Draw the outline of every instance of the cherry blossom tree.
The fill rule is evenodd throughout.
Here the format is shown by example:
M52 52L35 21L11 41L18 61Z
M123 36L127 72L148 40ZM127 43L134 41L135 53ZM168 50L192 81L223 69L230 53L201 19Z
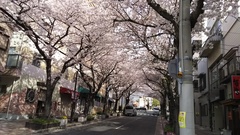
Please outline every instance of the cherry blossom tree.
M132 82L128 82L130 81L126 78L121 78L124 76L120 76L118 75L117 79L115 76L114 79L114 83L112 83L112 89L114 93L115 96L114 97L115 100L114 109L113 109L115 113L118 109L118 103L121 98L126 94L129 92L132 87L134 83L132 80Z
M149 54L153 56L152 62L160 62L158 61L167 62L177 56L179 45L179 9L180 1L178 0L160 1L162 0L128 0L126 1L110 2L109 6L113 11L114 16L115 14L114 23L116 27L121 27L122 31L120 32L124 32L130 41L132 40L134 48L145 48ZM203 28L203 17L222 17L229 13L226 11L231 11L230 8L236 9L238 1L236 0L222 0L218 1L204 0L191 0L191 17L190 15L192 33L204 31ZM156 69L159 70L163 70L160 72L166 72L166 66L161 68ZM175 101L179 100L173 98L169 97ZM172 92L177 92L177 86L174 91ZM179 128L176 125L175 129ZM177 102L174 103L178 106ZM176 119L178 114L176 113ZM170 94L170 96L174 94ZM171 79L167 80L170 81Z
M136 83L138 82L135 82L130 89L126 92L125 96L126 100L125 106L129 104L130 104L130 96L137 92L137 91L141 91L139 89L139 85L141 85Z
M84 115L85 114L87 115L89 112L89 108L94 106L94 98L99 94L100 90L105 89L107 89L104 87L108 80L110 76L114 71L117 68L118 62L113 61L109 63L102 61L99 63L90 63L90 65L80 65L79 71L80 75L80 77L82 81L81 85L86 87L89 91L87 99L86 98Z
M71 67L78 63L87 56L88 52L97 44L94 43L104 35L100 32L96 32L105 30L104 25L101 25L101 18L93 15L96 10L92 10L92 8L89 8L89 3L81 1L53 1L31 0L17 1L1 1L0 12L7 17L9 23L11 23L20 30L24 32L28 36L35 46L42 58L46 65L46 90L45 109L44 116L49 117L51 113L52 97L53 92L57 83L60 79L68 67ZM53 74L53 70L52 65L58 67L58 73ZM89 12L90 9L93 12Z

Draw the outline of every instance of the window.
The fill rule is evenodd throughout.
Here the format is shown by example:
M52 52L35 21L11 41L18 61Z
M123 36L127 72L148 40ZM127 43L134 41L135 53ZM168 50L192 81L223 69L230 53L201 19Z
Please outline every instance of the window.
M0 94L5 94L6 93L6 89L7 89L6 85L0 85Z
M7 53L12 54L17 54L16 47L10 47L9 50L9 52Z
M35 54L32 61L32 65L33 65L40 68L41 64L41 60L40 62L41 59L41 55L37 54Z
M205 104L201 106L201 116L208 116L208 106L209 105Z
M22 66L22 61L23 63L22 58L19 54L8 54L7 63L6 62L6 67L11 68L21 68Z
M199 76L199 90L202 91L206 88L206 73L201 73Z
M5 30L6 29L0 26L0 50L7 51L7 50L9 43L9 37L6 33Z
M198 80L194 80L193 83L194 92L199 92L198 87Z
M21 55L17 53L16 48L17 47L10 47L9 50L8 56L6 64L6 67L11 68L21 68L22 64L22 60Z
M235 71L235 63L233 59L229 62L229 68L228 66L229 70L229 74L233 74Z
M240 68L240 57L236 57L236 70L238 70L239 72Z
M218 76L217 67L216 66L212 69L211 76L211 82L212 80L211 84L212 83L218 80Z
M26 102L31 103L35 101L35 90L31 89L27 89L26 98Z
M206 87L206 74L203 74L201 78L200 79L200 84L201 88L200 91L203 91Z

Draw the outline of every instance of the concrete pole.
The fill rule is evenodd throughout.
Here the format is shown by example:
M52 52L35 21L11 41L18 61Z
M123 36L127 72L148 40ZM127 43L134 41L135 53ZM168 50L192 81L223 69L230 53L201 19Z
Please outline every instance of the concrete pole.
M179 86L181 91L180 92L180 112L184 112L186 114L185 117L185 127L180 127L180 135L195 135L194 111L194 100L192 72L192 53L191 38L191 34L190 13L190 0L181 0L180 3L180 33L179 31L180 43L179 51L180 59L180 66L179 71L182 75L181 82L183 84Z

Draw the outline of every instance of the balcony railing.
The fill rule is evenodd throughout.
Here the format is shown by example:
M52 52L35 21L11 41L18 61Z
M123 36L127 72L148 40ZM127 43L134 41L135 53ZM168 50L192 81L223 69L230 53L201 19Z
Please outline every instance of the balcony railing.
M216 45L220 45L219 44L222 39L222 34L220 33L216 33L214 34L210 36L209 36L204 45L202 49L201 51L200 49L200 57L207 57L213 52Z
M224 98L224 92L220 87L219 81L216 81L211 84L210 85L210 101L213 102L217 100L223 100Z

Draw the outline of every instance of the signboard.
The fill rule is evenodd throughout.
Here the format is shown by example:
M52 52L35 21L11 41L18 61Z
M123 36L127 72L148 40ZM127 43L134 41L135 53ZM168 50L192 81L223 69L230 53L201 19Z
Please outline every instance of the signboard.
M232 91L233 99L240 99L240 76L232 76Z
M179 127L182 128L186 128L186 112L179 112L179 119L178 117L179 121Z

